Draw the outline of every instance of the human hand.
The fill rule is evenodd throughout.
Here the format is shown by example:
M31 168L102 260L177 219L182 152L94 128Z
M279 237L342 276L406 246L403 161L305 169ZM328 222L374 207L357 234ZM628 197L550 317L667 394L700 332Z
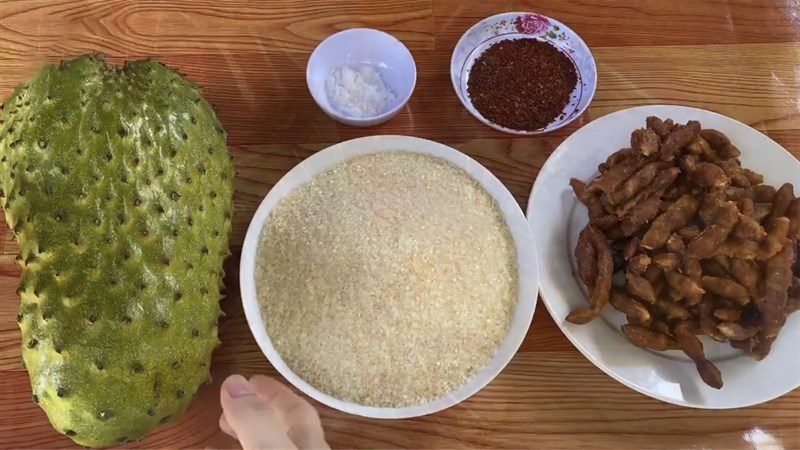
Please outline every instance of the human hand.
M244 450L263 449L329 449L318 414L314 407L283 384L273 379L260 375L252 376L249 381L240 375L231 375L222 383L220 397L223 413L219 420L220 429L240 442Z

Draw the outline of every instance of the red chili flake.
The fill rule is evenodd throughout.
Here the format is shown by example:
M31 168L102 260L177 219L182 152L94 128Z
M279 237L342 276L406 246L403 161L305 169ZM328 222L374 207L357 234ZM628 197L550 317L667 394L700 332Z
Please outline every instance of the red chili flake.
M516 40L505 40L491 46L475 60L470 72L468 84L468 93L474 107L488 120L504 127L516 130L533 131L544 127L558 117L569 102L570 96L578 81L576 69L570 58L550 44L536 39L518 39Z

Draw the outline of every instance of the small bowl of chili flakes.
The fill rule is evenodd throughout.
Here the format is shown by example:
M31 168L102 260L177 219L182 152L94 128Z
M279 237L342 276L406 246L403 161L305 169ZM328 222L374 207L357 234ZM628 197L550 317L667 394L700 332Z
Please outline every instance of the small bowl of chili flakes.
M540 14L512 12L495 15L485 19L473 26L461 37L452 54L450 73L453 86L459 99L469 112L486 125L504 132L521 135L542 134L561 128L577 118L586 110L594 95L597 81L596 65L590 50L576 33L560 22Z

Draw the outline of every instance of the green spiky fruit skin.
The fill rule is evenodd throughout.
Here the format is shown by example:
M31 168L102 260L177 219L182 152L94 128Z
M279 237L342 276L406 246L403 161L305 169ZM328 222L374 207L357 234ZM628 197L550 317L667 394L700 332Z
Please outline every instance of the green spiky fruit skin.
M20 285L21 304L18 319L22 334L22 356L30 375L33 394L55 428L81 445L99 447L139 439L161 424L180 417L201 385L209 380L210 355L216 346L223 261L227 255L233 205L233 171L223 130L211 106L202 97L198 88L175 72L152 60L129 63L122 69L106 65L101 55L89 55L55 66L46 66L30 83L19 86L4 105L0 133L0 201L20 248L18 260L23 269Z

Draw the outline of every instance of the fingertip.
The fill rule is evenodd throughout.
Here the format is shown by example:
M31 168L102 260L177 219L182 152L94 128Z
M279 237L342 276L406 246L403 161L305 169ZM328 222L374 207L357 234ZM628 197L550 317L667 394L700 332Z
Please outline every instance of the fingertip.
M256 375L250 378L250 382L258 396L265 402L270 403L275 400L280 396L285 396L289 398L297 397L291 389L276 379L262 375Z
M254 375L250 377L249 382L254 384L275 385L283 385L275 379L264 375Z
M253 387L243 375L235 374L226 378L222 384L221 388L221 392L232 398L255 394Z
M250 377L249 382L255 387L257 391L266 389L271 390L279 386L283 385L273 378L262 375L254 375Z

